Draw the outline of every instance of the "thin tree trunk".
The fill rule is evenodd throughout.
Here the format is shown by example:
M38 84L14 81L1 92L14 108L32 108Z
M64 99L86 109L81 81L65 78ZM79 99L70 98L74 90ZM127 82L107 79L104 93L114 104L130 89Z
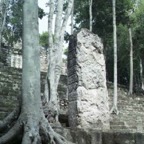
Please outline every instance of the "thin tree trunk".
M62 25L61 31L62 35L60 36L64 37L64 31L65 31L68 20L69 17L71 13L72 7L74 3L74 0L69 0L69 2L67 8L65 12L65 14ZM62 38L61 39L62 41Z
M56 68L57 64L56 60L58 56L57 51L60 51L57 49L60 49L59 42L60 44L60 37L61 33L60 32L62 24L62 20L63 6L63 0L58 0L57 5L56 15L55 26L54 38L55 40L54 39L55 43L54 41L52 56L53 60L51 61L50 62L52 68L53 66L53 71L50 72L52 73L48 73L48 76L50 80L51 87L53 87L53 88L51 92L49 103L49 105L52 109L52 107L55 108L55 112L58 113L58 109L57 111L58 106L57 91L57 87L58 83L57 85L56 80L58 74L56 73L61 73L61 68L58 64L58 68L57 66ZM61 60L59 57L59 61Z
M129 29L129 33L130 47L130 75L129 88L129 94L128 92L129 95L133 94L133 48L132 35L132 31L130 27Z
M93 0L89 0L89 18L90 16L89 23L89 28L92 33L92 8Z
M54 41L52 38L52 20L54 12L54 4L53 0L51 0L50 3L50 11L49 15L48 28L50 36L48 40L49 42L49 63L47 75L47 84L48 88L45 90L48 90L49 96L48 106L48 110L52 112L56 123L58 123L58 109L59 109L57 93L57 89L60 77L62 70L62 57L63 49L64 33L68 19L71 13L73 4L73 0L70 0L68 4L67 8L65 12L65 15L62 22L62 18L63 8L64 1L62 0L58 0L57 5L56 15L55 26L54 37Z
M58 0L57 5L56 17L55 24L55 30L54 34L55 38L55 43L59 43L61 33L60 33L62 25L62 20L63 6L64 1L62 0Z
M119 112L118 113L117 103L118 99L117 88L117 34L116 19L116 0L112 0L113 6L113 33L114 47L114 91L113 102L113 106L111 110L111 114L112 113L118 114Z
M1 13L0 22L0 55L1 59L3 59L2 56L2 50L1 46L2 42L2 34L5 26L7 13L7 9L9 4L9 1L7 0L1 0L0 3L0 15Z
M140 60L140 73L141 85L141 89L144 90L144 84L143 71L143 65L141 57Z
M53 31L52 33L53 26L53 22L54 6L54 1L52 0L50 0L50 9L48 17L48 34L49 32L48 41L49 46L48 47L47 53L48 59L47 57L48 65L48 69L46 78L45 83L45 93L44 91L45 95L45 100L47 104L48 104L48 103L50 99L50 93L52 90L51 91L50 79L48 75L54 71L54 69L51 64L51 63L53 60L53 55L52 57L53 49Z
M71 15L71 35L73 35L74 23L74 3L72 8Z

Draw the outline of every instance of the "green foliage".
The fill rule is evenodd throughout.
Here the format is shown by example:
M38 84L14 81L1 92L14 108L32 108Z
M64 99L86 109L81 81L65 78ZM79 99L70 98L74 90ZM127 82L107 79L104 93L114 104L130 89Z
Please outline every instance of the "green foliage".
M128 84L129 80L129 55L130 45L129 38L129 34L127 25L125 25L119 24L117 28L117 37L118 41L117 39L118 49L117 53L118 55L118 76L119 74L118 78L118 82L122 84L128 85L129 83Z
M44 33L40 34L40 42L39 42L41 46L46 47L44 48L48 48L48 32L42 32Z
M143 38L144 34L144 15L143 11L144 7L144 0L139 0L136 6L135 4L137 0L117 0L116 3L116 12L117 32L118 54L118 83L128 85L129 81L129 51L130 47L129 38L128 27L130 26L132 29L134 52L134 73L135 75L139 75L139 62L140 56L144 61L144 42ZM92 8L93 12L93 32L97 34L102 38L104 45L104 53L106 57L106 63L107 79L111 81L113 81L113 30L112 5L112 1L98 0L93 0L93 4ZM82 28L89 28L89 8L88 1L86 0L75 0L74 12L75 20L76 24L80 24L79 25L78 29Z
M129 40L128 27L132 28L133 43L134 53L134 75L138 77L139 73L139 63L140 57L144 62L144 39L143 41L144 33L144 15L143 11L144 7L144 0L139 0L135 6L136 0L116 0L116 19L117 25L118 59L118 81L119 83L127 85L129 80L129 49L130 45ZM113 81L113 31L112 5L112 1L100 0L93 0L93 4L92 8L93 14L93 32L97 34L102 38L104 45L104 53L106 57L106 64L107 76L108 80ZM6 21L6 27L3 33L5 40L8 41L9 45L14 45L12 44L20 40L21 40L22 34L22 0L11 0L11 1ZM75 0L74 9L74 17L76 25L75 26L77 31L81 28L89 28L89 9L88 0ZM45 32L40 35L40 45L46 48L48 47L48 34L49 33ZM39 8L39 18L45 16L43 9ZM69 33L65 33L65 40L68 41L70 37ZM67 5L67 1L65 1L64 11ZM67 54L67 51L64 52Z
M67 56L68 54L68 48L64 49L64 55Z
M8 43L9 45L13 46L13 44L19 41L21 41L22 37L22 25L23 21L22 16L22 10L23 4L22 0L10 0L10 5L9 10L7 14L6 23L6 29L4 31L3 35L5 39ZM45 17L45 14L43 10L44 9L39 8L39 18L43 19L42 18L44 15Z
M13 43L15 43L20 40L21 40L22 36L22 2L19 0L12 0L11 3L10 9L7 16L6 23L6 27L4 37L6 40L7 42L8 40L9 45L13 45Z
M112 1L98 0L94 0L93 3L92 9L93 13L93 32L96 33L103 38L107 37L108 34L112 34L113 29L112 24ZM75 3L75 11L74 9L75 19L76 23L79 23L81 28L82 27L88 28L89 26L89 10L88 1L86 0L76 0ZM131 7L132 5L130 0L119 0L121 1L117 1L116 9L117 15L117 24L122 23L122 24L126 24L128 20L128 16L127 12Z
M41 20L45 15L46 15L43 9L39 7L38 10L38 15Z

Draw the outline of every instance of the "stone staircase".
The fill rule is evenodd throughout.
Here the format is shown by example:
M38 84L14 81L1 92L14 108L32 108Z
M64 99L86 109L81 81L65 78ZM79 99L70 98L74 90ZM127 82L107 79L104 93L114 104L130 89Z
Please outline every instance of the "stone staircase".
M127 89L122 88L118 88L118 106L119 114L117 115L111 114L110 127L113 130L127 130L135 132L143 132L144 124L144 96L139 96L135 95L129 96L126 94L128 93ZM109 88L109 95L110 109L112 106L112 101L113 93L113 89Z
M133 94L135 95L129 96L127 94L128 92L126 88L119 87L118 90L118 106L119 114L117 115L111 114L110 127L113 130L127 130L133 132L143 132L144 130L144 96L140 96ZM17 96L19 96L21 92L21 69L19 69L8 67L2 67L4 68L0 68L0 120L2 120L17 104ZM66 85L67 81L67 76L63 75L62 74L58 90L60 92L58 92L60 100L60 109L61 107L60 114L60 118L62 123L66 123L68 121L67 118L68 101L67 94L67 89ZM109 98L109 104L110 108L112 107L113 91L113 86L108 84ZM41 73L41 91L43 92L44 89L45 73Z
M14 68L15 67L2 66L4 67L0 67L0 120L4 119L4 117L6 117L17 105L18 104L17 99L18 96L21 95L21 87L22 73L22 69ZM66 85L67 81L67 76L65 75L61 75L60 80L60 82L58 88L58 95L60 103L60 112L61 116L64 120L63 119L64 123L67 119L67 115L66 115L68 107L67 87ZM45 82L46 74L45 72L41 72L41 95L43 99L44 86Z
M21 86L20 88L21 84L21 71L22 70L9 67L2 67L4 68L0 68L0 119L3 119L7 114L8 113L13 110L13 108L17 106L17 98L19 94L20 96Z

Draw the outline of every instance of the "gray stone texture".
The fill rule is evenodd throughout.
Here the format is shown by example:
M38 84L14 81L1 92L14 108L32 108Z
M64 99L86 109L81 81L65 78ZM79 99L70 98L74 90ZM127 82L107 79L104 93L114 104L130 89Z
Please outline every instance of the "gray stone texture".
M21 94L21 83L22 69L15 68L11 67L4 66L1 68L0 66L0 120L1 120L13 110L17 105L18 104L17 99ZM67 76L61 75L60 82L58 88L58 93L60 105L60 116L61 114L63 118L65 115L64 123L66 118L67 119L66 115L68 107L67 86L66 88L67 78ZM43 99L44 86L46 74L45 72L41 72L41 95Z
M119 85L118 86L118 107L119 113L120 114L116 115L111 114L110 124L110 128L114 130L121 130L121 131L125 130L129 130L135 132L140 132L140 133L144 132L144 97L139 95L134 94L131 96L127 96L128 92L127 88L123 86ZM112 107L113 95L113 85L112 83L108 83L107 86L108 86L109 100L110 107Z
M4 66L9 65L10 61L10 55L9 57L10 49L7 45L6 47L2 42L1 46L2 45L1 49L0 58L0 67L4 67L2 66L6 65Z
M103 45L100 38L96 35L91 33L87 30L86 29L82 29L77 35L77 36L72 38L70 42L68 54L68 87L69 109L69 123L71 127L88 128L94 128L109 129L109 118L108 93L106 83L106 79L105 62L103 52Z
M7 48L3 49L7 52L4 52L8 55L5 55L5 59L8 61L8 65L12 67L18 68L22 68L22 42L19 42L15 44L13 48L9 48L9 49ZM39 46L40 50L40 66L41 72L47 72L48 64L47 59L48 61L47 50L47 49L41 46ZM63 61L62 70L62 74L66 74L66 65L65 67L66 63L64 62Z
M76 144L144 144L144 133L132 133L131 131L127 131L123 130L122 132L120 131L111 131L113 130L104 131L88 129L86 130L74 128L69 129L59 128L60 129L54 128L57 132L61 134L69 140L75 143Z
M3 119L7 114L8 113L13 110L14 107L17 106L17 97L20 95L21 91L21 71L17 69L8 67L2 67L4 68L0 68L0 119Z
M132 97L128 97L127 95L128 91L124 86L118 85L118 108L120 112L119 115L111 115L110 124L110 129L115 130L122 130L120 131L129 130L135 132L144 132L144 98L143 96L133 95ZM21 81L21 69L11 68L12 67L3 66L0 70L0 120L1 120L15 107L17 103L16 98L21 92L20 93ZM67 122L68 113L67 110L68 101L67 94L67 76L62 74L58 90L59 95L60 99L60 121L64 123ZM107 83L108 88L109 92L109 103L110 107L112 107L113 93L113 84L111 83ZM43 72L41 76L41 82L42 84L41 88L43 92L44 88L44 86L43 88L45 78L45 74ZM73 92L70 97L69 96L70 101L74 101L77 93ZM74 84L75 88L77 87Z

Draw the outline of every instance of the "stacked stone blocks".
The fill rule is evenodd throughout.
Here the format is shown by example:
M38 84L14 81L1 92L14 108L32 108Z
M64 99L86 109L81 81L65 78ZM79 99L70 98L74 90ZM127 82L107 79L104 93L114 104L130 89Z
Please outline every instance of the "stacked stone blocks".
M86 29L82 29L76 36L71 38L68 54L68 87L69 109L69 120L70 126L74 127L85 128L94 128L109 129L109 116L108 95L106 83L106 79L105 62L103 52L103 46L101 40L97 35L93 34L87 30Z

